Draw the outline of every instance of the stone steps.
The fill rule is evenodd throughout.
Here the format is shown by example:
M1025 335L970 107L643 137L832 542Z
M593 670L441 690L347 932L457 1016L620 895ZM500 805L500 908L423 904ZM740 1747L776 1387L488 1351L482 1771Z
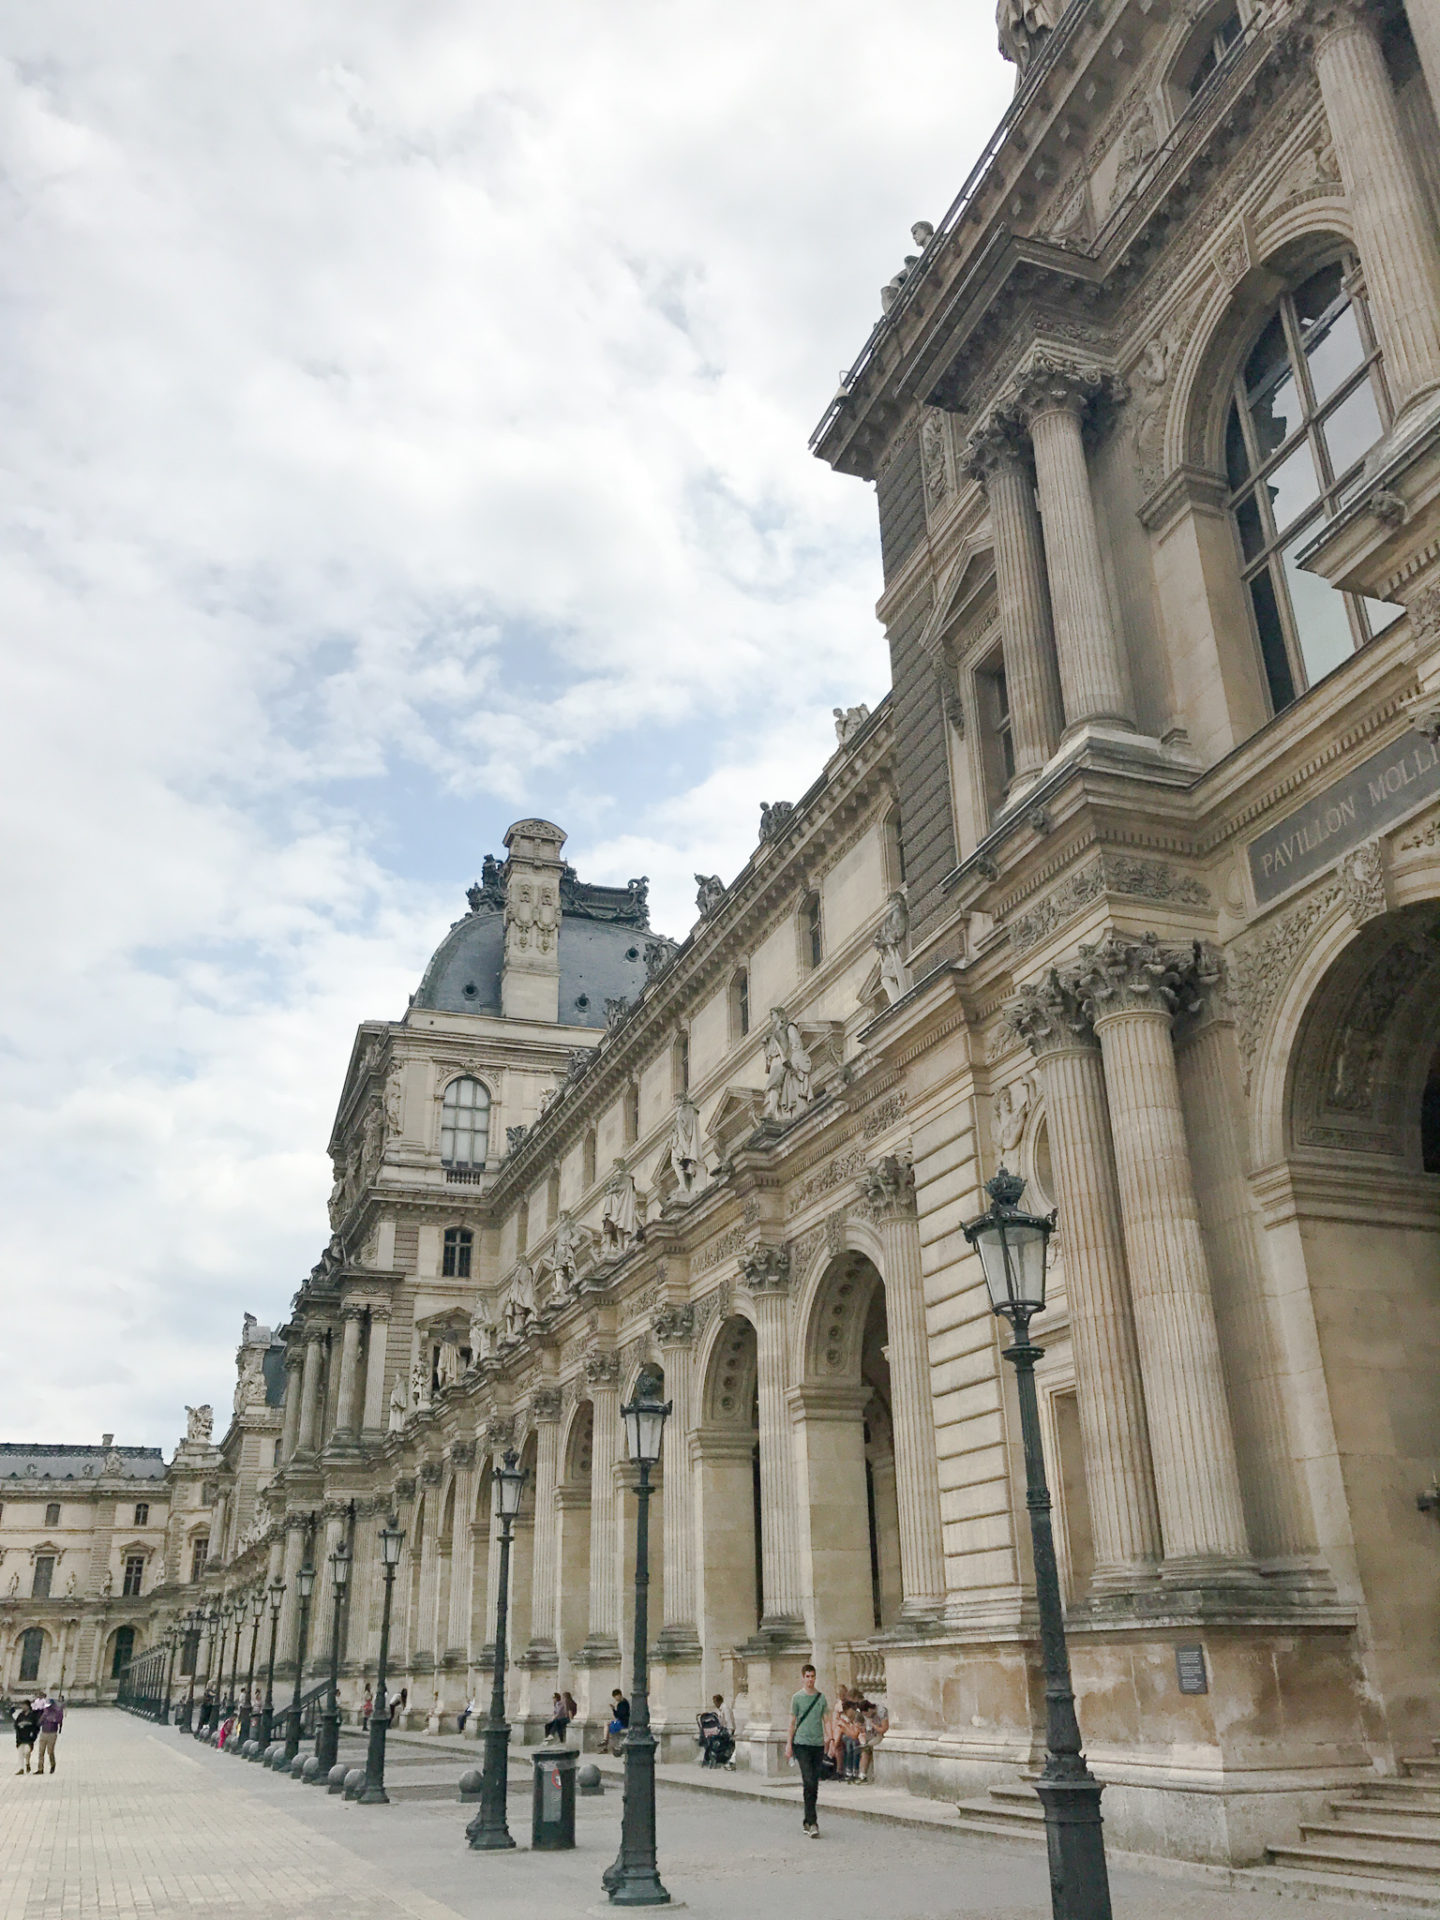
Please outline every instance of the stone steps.
M1045 1836L1043 1808L1032 1786L1023 1782L995 1784L985 1794L960 1800L956 1804L960 1828L965 1831L988 1835L1003 1834L1022 1839L1043 1840Z
M1435 1754L1402 1761L1400 1776L1363 1785L1328 1801L1329 1819L1301 1823L1299 1844L1266 1848L1269 1863L1308 1882L1365 1881L1376 1892L1410 1889L1414 1897L1440 1908L1440 1747Z

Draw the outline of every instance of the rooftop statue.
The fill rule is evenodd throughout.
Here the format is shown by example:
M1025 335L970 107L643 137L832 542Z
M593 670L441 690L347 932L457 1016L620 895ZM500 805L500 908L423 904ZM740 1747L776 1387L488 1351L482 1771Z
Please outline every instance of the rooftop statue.
M187 1423L186 1441L209 1444L213 1429L213 1411L210 1405L204 1404L198 1407L186 1407Z
M704 875L696 873L695 877L697 884L696 904L699 911L703 917L708 917L714 913L723 902L727 890L724 881L717 875Z
M997 19L1000 51L1005 58L1016 64L1022 74L1040 48L1046 36L1056 28L1066 8L1066 0L999 0Z

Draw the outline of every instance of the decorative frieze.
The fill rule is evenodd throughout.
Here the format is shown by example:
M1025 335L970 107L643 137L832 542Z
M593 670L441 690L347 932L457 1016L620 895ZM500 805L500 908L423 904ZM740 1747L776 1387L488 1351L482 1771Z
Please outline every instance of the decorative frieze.
M1211 894L1201 881L1161 861L1108 851L1075 872L1028 911L1004 923L1012 952L1018 957L1031 950L1091 902L1105 894L1209 907Z
M857 1143L846 1148L809 1175L793 1183L787 1196L786 1214L793 1215L801 1211L817 1198L847 1184L865 1170L866 1158L863 1146Z
M1332 879L1279 919L1260 938L1238 942L1230 949L1231 983L1238 1023L1237 1035L1245 1084L1248 1091L1269 1011L1317 927L1331 914L1340 898L1339 881Z

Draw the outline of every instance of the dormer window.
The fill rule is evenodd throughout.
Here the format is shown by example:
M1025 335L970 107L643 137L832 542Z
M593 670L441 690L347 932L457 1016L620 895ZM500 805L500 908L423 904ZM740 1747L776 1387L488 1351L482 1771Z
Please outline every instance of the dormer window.
M450 1081L445 1090L442 1103L440 1149L442 1162L448 1167L480 1171L485 1166L488 1143L490 1096L483 1084L470 1076Z
M460 1226L445 1229L443 1238L442 1273L444 1277L470 1278L472 1270L473 1232Z

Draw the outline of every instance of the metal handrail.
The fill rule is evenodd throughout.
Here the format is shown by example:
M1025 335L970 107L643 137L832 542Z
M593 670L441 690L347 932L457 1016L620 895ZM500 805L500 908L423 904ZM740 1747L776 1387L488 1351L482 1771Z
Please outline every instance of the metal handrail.
M999 152L1018 119L1024 114L1046 76L1073 40L1095 0L1071 0L1061 20L1029 64L1008 107L914 267L897 292L895 304L876 321L866 341L808 441L814 450L875 354L882 339L905 312L942 243L955 230L986 181Z

